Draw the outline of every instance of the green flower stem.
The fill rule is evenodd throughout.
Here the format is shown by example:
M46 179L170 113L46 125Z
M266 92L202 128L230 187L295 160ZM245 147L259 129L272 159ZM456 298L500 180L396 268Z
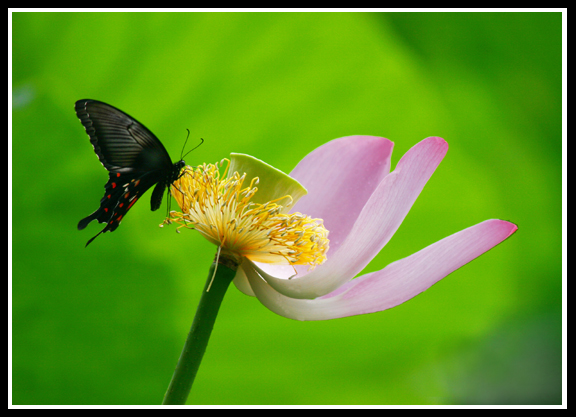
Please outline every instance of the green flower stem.
M237 265L229 260L220 258L220 263L211 265L209 274L190 330L171 381L164 398L163 405L170 405L185 404L201 362L209 340L219 308L228 287L236 274ZM217 265L216 273L214 276L214 269Z

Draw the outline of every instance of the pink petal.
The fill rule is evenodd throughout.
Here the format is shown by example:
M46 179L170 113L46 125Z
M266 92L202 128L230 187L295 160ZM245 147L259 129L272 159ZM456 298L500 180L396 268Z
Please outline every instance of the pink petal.
M294 169L290 174L308 189L308 194L300 199L292 210L303 213L314 218L321 218L329 231L330 245L332 249L336 249L349 233L357 217L368 199L383 178L389 173L393 142L381 137L367 136L350 136L333 140L309 153Z
M449 145L441 138L431 137L420 142L410 149L399 161L395 170L384 178L373 192L355 221L352 231L336 251L331 247L327 254L328 261L308 274L289 280L270 277L268 283L280 293L293 298L315 298L329 293L351 279L363 269L388 242L400 225L428 180L445 155ZM344 200L348 197L343 193L339 199ZM273 269L266 268L271 274Z
M284 317L300 320L323 320L381 311L398 305L419 294L444 277L482 254L507 238L517 230L517 225L501 220L488 220L461 231L431 245L408 257L392 263L382 270L368 274L353 280L327 296L313 300L294 299L282 295L266 284L248 264L243 266L252 288L258 298L267 308Z

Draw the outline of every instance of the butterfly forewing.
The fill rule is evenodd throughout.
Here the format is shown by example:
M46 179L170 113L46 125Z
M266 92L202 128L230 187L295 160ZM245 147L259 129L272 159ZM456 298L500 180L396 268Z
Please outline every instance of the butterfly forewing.
M107 224L104 229L88 241L87 245L101 233L115 230L128 211L149 188L157 184L151 200L151 207L154 211L160 206L164 190L178 177L180 170L184 165L183 160L173 164L166 150L158 138L143 125L127 114L114 107L102 102L87 99L77 101L75 107L77 115L89 136L95 152L103 166L109 171L109 179L105 186L105 193L97 210L79 222L78 229L83 229L93 220Z
M120 170L125 172L138 171L147 171L155 169L167 169L172 163L168 153L157 137L144 126L127 114L112 106L105 103L93 100L79 100L75 106L77 115L84 126L96 153L101 162L109 171ZM145 167L138 163L143 160L149 163Z

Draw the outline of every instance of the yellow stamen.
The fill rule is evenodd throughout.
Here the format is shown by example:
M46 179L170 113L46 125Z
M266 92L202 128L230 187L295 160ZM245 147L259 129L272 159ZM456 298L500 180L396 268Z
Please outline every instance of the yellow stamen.
M238 258L245 257L257 262L308 265L312 268L326 261L326 253L329 247L328 232L325 228L321 219L313 219L300 213L284 214L279 203L292 204L292 197L288 195L263 204L249 202L257 191L258 178L252 178L248 187L242 188L247 176L234 172L231 176L225 177L230 162L226 159L219 163L213 164L204 164L195 168L187 166L179 179L173 183L171 191L183 212L170 212L170 219L166 219L164 224L174 221L180 224L179 228L184 227L195 229L225 252ZM224 175L220 176L219 167L223 165L226 160Z

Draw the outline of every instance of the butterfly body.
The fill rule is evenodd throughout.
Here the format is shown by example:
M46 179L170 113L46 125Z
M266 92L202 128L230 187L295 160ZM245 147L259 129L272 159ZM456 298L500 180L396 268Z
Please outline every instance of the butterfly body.
M85 128L97 156L102 164L109 171L109 179L105 186L105 193L97 210L78 223L78 230L84 229L92 220L107 224L99 233L87 242L86 247L101 233L115 230L125 215L141 196L150 188L155 185L151 199L151 210L155 211L160 207L165 189L178 179L185 164L183 160L173 163L167 151L157 137L143 125L129 115L114 107L100 101L86 99L75 102L76 114Z

